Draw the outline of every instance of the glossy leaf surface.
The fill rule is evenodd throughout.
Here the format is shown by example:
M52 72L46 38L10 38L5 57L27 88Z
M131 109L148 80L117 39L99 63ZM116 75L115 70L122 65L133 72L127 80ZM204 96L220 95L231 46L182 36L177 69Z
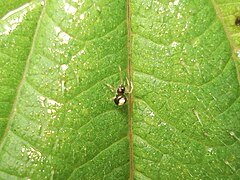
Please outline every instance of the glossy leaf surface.
M240 7L238 0L186 1L140 1L136 0L126 1L116 0L112 1L104 0L97 1L63 0L29 1L20 0L0 2L0 175L0 179L149 179L216 179L239 179L240 155L240 108L239 93L239 36L240 28L235 23ZM123 82L127 87L127 71L134 87L133 93L126 105L117 107L112 100L117 87ZM120 66L123 72L118 72Z

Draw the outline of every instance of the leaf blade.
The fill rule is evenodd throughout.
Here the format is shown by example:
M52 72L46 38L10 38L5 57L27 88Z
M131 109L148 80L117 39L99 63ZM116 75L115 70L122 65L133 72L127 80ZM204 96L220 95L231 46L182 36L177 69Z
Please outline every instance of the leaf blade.
M96 3L90 2L83 3L59 1L44 1L35 3L37 9L45 8L40 19L38 29L32 42L34 46L29 54L29 60L27 69L25 79L19 91L19 97L16 104L16 111L5 141L2 145L0 169L9 179L13 174L17 177L26 178L48 179L63 178L75 179L80 177L84 178L120 177L128 177L129 162L127 132L127 107L117 108L111 99L114 95L105 84L120 85L118 66L120 65L125 72L127 52L127 32L125 18L125 3L116 1L109 4L107 0ZM120 12L113 11L117 4L120 8ZM38 16L29 10L29 16ZM27 16L22 21L27 22Z
M239 158L234 149L239 147L239 141L231 136L231 132L237 133L239 128L238 118L239 110L239 86L235 65L231 53L229 43L221 23L216 16L213 6L210 1L172 2L164 2L146 1L141 4L137 1L132 1L133 43L133 54L132 52L135 107L135 111L133 119L134 154L136 177L140 179L146 177L152 179L163 178L178 178L182 179L191 178L222 178L227 177L238 178L236 171L238 165L237 160ZM227 148L233 144L233 148Z

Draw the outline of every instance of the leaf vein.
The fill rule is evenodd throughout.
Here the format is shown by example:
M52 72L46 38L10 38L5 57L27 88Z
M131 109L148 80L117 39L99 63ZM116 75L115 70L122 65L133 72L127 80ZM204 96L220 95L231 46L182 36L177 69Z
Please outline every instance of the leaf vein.
M20 97L21 91L24 84L26 80L26 77L28 70L30 62L31 57L32 59L33 52L35 48L36 41L37 39L38 33L43 16L46 10L46 4L43 8L38 20L37 24L33 38L33 39L29 54L27 58L24 70L22 75L22 79L20 80L19 85L16 92L16 97L14 101L14 103L12 107L12 110L10 114L8 123L3 136L1 140L0 141L0 151L2 150L3 146L5 143L6 138L9 131L11 127L12 123L14 119L15 114L17 110L17 103Z
M109 149L113 146L119 143L125 139L127 139L127 136L125 136L123 137L118 140L114 142L109 146L99 151L95 156L88 160L84 163L79 166L74 168L74 169L70 175L67 179L69 179L75 174L77 170L84 166L88 163L95 159L105 151Z

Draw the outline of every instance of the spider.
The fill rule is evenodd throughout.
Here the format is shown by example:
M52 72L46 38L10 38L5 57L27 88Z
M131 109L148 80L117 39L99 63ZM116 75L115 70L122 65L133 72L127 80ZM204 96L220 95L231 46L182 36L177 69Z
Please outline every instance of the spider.
M131 91L127 90L127 92L126 93L126 88L124 82L123 84L122 73L121 68L119 65L120 76L120 80L121 82L116 91L116 95L115 96L114 101L117 106L121 106L125 104L127 101L127 95L126 97L125 93L130 94L131 94L133 90L133 86L131 81L130 83L128 79L127 80L127 85L128 83L127 89L131 89L129 90ZM107 84L106 85L111 88L110 89L114 92L113 89L114 89L111 85Z

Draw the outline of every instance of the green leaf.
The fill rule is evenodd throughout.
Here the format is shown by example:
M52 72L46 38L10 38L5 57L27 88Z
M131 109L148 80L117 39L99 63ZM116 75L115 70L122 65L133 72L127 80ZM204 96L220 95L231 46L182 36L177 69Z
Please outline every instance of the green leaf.
M177 1L167 2L145 1L141 4L136 0L132 0L132 50L132 55L134 91L133 131L135 179L189 179L193 178L200 179L239 179L240 155L240 122L239 80L237 76L239 72L234 62L239 60L233 58L228 38L221 22L221 18L215 14L220 12L215 1Z
M0 15L0 179L204 179L239 179L240 157L240 148L239 53L239 27L234 24L240 8L239 0L185 1L139 1L103 0L94 2L88 1L72 0L30 1L19 0L12 2L0 2ZM113 101L116 89L121 83L127 84L126 76L134 85L133 94L128 94L128 103L123 106L116 106ZM132 89L126 85L126 91Z

